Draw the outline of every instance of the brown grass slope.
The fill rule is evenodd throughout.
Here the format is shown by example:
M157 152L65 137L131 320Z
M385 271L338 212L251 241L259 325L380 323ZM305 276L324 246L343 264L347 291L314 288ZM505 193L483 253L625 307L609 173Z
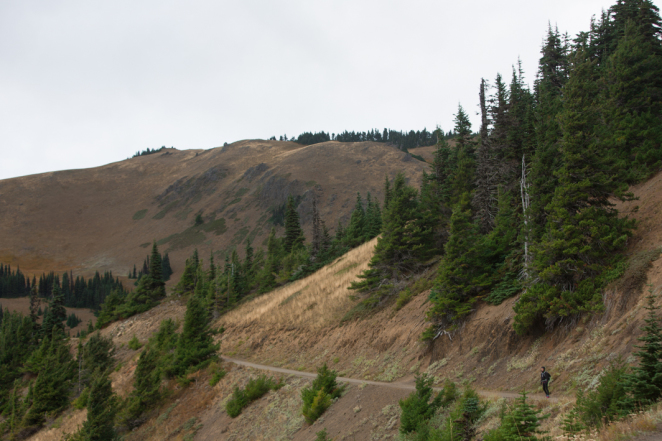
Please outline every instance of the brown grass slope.
M180 151L172 149L95 168L54 172L9 179L0 181L0 262L9 263L29 273L74 269L75 273L89 275L96 271L112 270L116 275L125 276L134 264L141 265L153 239L159 241L161 250L169 252L177 280L185 260L196 246L206 260L211 250L223 252L235 247L242 248L249 237L257 247L264 242L270 230L271 209L284 203L289 194L303 197L299 209L305 231L310 228L313 192L318 193L322 217L331 229L341 220L348 221L358 191L365 195L368 190L381 201L384 177L404 171L411 182L417 185L427 165L389 146L377 143L347 143L329 142L308 146L288 142L249 140L214 149ZM193 221L197 212L202 213L206 224L193 228Z
M662 304L662 259L655 260L656 251L662 246L662 173L648 181L632 189L640 201L623 204L618 208L639 220L639 228L629 243L628 256L631 265L624 277L605 291L605 312L570 323L550 333L534 332L521 338L512 331L513 298L498 306L479 305L461 328L450 338L443 336L430 345L420 342L419 337L426 324L427 292L423 292L397 312L391 304L365 320L341 323L339 319L357 303L345 288L368 263L375 241L365 244L308 278L283 287L245 304L219 319L215 325L223 324L227 330L220 336L221 354L262 364L312 372L324 362L344 376L369 380L412 383L415 372L428 372L439 385L447 378L483 390L518 392L523 389L538 392L538 367L544 364L553 375L552 394L569 398L545 404L553 416L544 424L558 436L563 411L568 409L574 389L595 386L603 367L619 356L630 362L645 314L643 307L646 285L650 283ZM396 402L408 392L369 385L365 387L355 385L313 426L306 425L300 414L300 392L311 380L293 376L286 378L287 386L255 402L236 419L229 418L223 409L234 385L243 386L250 378L260 374L260 370L223 363L228 375L213 388L208 385L209 373L205 371L195 374L193 385L183 389L174 382L167 384L172 393L168 401L152 412L144 425L127 435L126 440L195 439L261 440L312 440L316 431L327 428L334 439L392 439L397 432L399 409ZM111 325L103 331L120 347L121 370L113 374L113 385L122 396L131 390L132 376L139 353L125 347L134 334L143 342L156 330L160 321L169 317L181 320L185 311L182 300L173 299L148 312ZM487 424L496 424L498 412L492 418Z

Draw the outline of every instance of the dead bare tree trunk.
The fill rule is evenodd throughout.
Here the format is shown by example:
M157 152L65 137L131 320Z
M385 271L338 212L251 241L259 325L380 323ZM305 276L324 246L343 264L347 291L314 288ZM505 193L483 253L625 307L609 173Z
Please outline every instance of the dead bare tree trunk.
M522 174L520 182L523 216L524 228L525 232L524 237L524 267L522 273L523 279L527 280L530 276L530 266L532 259L532 257L529 251L529 226L530 226L528 209L530 205L529 184L527 182L527 169L525 159L525 155L522 156Z

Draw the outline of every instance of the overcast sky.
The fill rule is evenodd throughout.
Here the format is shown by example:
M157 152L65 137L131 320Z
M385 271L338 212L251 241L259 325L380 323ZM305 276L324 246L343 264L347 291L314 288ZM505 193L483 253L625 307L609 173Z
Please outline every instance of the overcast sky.
M232 1L60 1L4 0L0 2L0 179L55 170L90 167L125 159L137 151L164 145L184 149L205 149L240 140L324 130L330 132L391 128L396 130L449 129L460 102L476 121L478 87L481 76L492 80L499 71L509 82L513 64L521 57L527 82L532 83L548 21L573 35L588 28L592 16L613 3L599 0L520 1L516 0L452 0Z

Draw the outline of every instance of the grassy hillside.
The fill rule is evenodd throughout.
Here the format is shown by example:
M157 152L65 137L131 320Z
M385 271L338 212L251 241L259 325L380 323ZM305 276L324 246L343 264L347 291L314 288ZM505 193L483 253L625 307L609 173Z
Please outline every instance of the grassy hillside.
M162 251L168 251L175 271L173 282L179 278L185 260L196 246L205 260L213 249L221 259L233 246L241 249L248 238L256 248L264 243L272 226L280 227L282 209L289 193L298 198L298 207L304 230L310 234L313 192L318 194L321 217L332 230L340 219L346 223L353 207L357 191L364 195L369 191L381 201L384 177L404 171L411 182L418 184L426 165L385 144L368 142L358 143L329 142L308 146L287 142L253 140L237 142L220 148L181 151L170 149L91 169L62 171L9 179L0 181L0 199L4 212L0 222L0 261L19 267L26 273L73 270L82 275L91 275L96 271L112 270L115 275L124 276L136 265L140 266L152 241L156 239ZM196 213L202 214L203 224L194 226Z

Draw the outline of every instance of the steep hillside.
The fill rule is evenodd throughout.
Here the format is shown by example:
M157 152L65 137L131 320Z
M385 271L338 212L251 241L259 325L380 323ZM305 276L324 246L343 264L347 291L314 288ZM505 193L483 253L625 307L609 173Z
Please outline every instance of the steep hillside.
M239 418L231 419L223 409L235 385L240 386L265 371L223 362L227 376L214 387L208 386L209 372L196 372L193 385L183 389L172 380L166 384L173 394L160 407L149 414L145 423L126 437L132 440L159 439L309 440L324 427L334 439L388 439L396 436L400 412L397 401L408 394L416 372L428 372L439 386L446 378L478 388L486 397L511 397L523 388L538 394L538 367L544 364L553 375L552 393L557 399L538 404L552 414L544 424L554 437L560 434L559 426L577 388L595 385L605 365L620 356L629 362L644 318L643 295L648 283L658 295L662 287L662 259L657 259L662 242L662 226L659 220L662 201L662 173L633 189L639 200L618 207L636 218L640 225L628 248L629 269L605 293L605 312L576 322L566 323L552 333L535 333L519 337L511 329L515 297L497 306L480 304L460 329L450 336L441 336L429 345L418 340L426 324L427 290L419 294L397 312L392 304L365 320L341 321L357 302L346 288L367 265L377 240L366 243L311 276L259 297L220 318L215 325L223 324L226 330L219 338L222 356L298 371L300 375L265 373L283 377L287 385L250 405ZM113 324L102 331L118 345L121 367L113 376L113 388L124 397L130 392L139 351L130 350L126 345L134 335L143 343L157 330L160 321L167 318L182 319L186 309L180 299L169 300L149 312ZM372 384L351 384L346 392L314 426L308 426L300 415L300 390L310 384L310 374L324 362L345 377L395 384L391 388ZM72 431L85 417L78 410L62 418L62 426L35 435L34 440L60 439L62 431ZM485 420L486 427L498 422L498 405L491 404L490 418ZM434 269L421 277L434 277Z
M233 247L242 248L248 238L258 247L265 241L271 226L278 223L288 194L298 197L298 208L305 231L310 229L312 194L318 194L322 218L331 229L340 221L347 221L359 191L364 197L369 190L381 202L385 175L391 177L401 170L416 185L427 165L392 147L373 142L353 143L329 142L308 146L287 142L253 140L239 142L219 148L181 151L169 149L96 168L47 173L0 181L0 203L3 213L0 219L0 262L9 263L29 274L73 269L75 273L90 276L96 271L112 270L115 275L125 276L134 264L141 264L153 239L158 242L162 251L169 251L176 279L185 259L196 246L205 260L213 249L221 257ZM202 213L204 224L193 226L196 213Z

